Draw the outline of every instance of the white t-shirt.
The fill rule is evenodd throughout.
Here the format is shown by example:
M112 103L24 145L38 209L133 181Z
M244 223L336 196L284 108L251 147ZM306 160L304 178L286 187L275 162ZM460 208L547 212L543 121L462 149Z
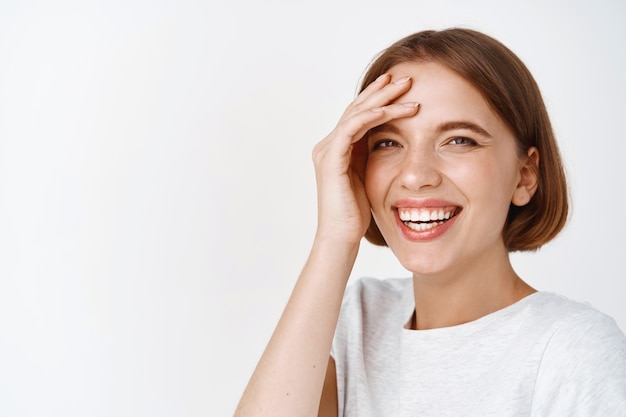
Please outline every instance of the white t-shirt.
M340 417L409 416L429 417L464 416L583 416L626 417L626 338L611 318L591 307L552 293L537 292L512 305L469 323L445 328L417 331L404 329L414 309L412 279L362 279L347 287L331 353L336 362Z

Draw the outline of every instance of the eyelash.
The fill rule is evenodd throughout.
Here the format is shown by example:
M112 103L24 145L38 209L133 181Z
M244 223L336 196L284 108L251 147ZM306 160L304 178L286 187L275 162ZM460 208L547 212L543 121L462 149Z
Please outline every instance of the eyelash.
M477 144L475 140L465 137L453 137L448 143L452 145L469 146L474 146ZM455 141L463 141L463 143L452 143Z
M397 142L391 139L383 139L375 142L372 147L372 151L382 148L388 148L398 146L400 146Z
M448 141L448 144L456 146L476 146L477 142L471 138L465 137L459 136L461 137L454 137ZM375 142L372 147L371 152L382 148L400 147L401 145L393 139L382 139Z

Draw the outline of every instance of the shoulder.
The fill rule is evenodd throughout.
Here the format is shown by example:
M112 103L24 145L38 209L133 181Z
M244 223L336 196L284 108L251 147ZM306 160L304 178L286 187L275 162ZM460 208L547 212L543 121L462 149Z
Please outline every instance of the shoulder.
M616 344L621 347L626 341L624 335L617 325L614 319L586 303L577 302L557 294L544 292L536 294L529 306L533 310L532 314L550 328L551 335L547 348L578 348L590 344Z
M625 337L613 319L587 303L575 301L561 295L549 292L539 292L527 297L515 305L512 314L517 315L524 321L526 331L534 327L537 332L552 339L547 345L552 345L556 342L562 343L566 340L573 340L580 338L587 339L592 334L597 334L598 338L601 334L610 335L619 340Z
M587 304L571 301L562 296L546 294L540 309L547 313L551 323L550 336L544 348L536 382L536 401L535 406L545 412L549 411L558 415L598 415L613 416L616 410L624 410L626 406L626 338L612 318Z
M337 328L336 336L364 334L372 331L376 332L381 329L388 328L402 327L402 321L408 317L408 312L411 308L413 298L412 279L408 278L377 279L373 278L362 278L350 283L346 289L343 300Z
M567 321L570 319L580 316L584 316L588 314L594 315L597 314L604 315L599 311L589 304L572 300L562 295L555 293L541 291L543 292L538 292L528 297L530 301L529 304L533 309L541 310L543 314L547 314L550 316L560 317Z
M574 301L560 295L549 293L539 293L534 299L531 308L535 310L532 314L547 327L548 340L545 346L544 360L573 361L577 359L582 359L586 362L595 357L602 357L606 359L607 355L626 362L626 338L623 333L612 318L588 304Z
M406 303L413 300L412 283L412 278L392 278L388 279L366 278L361 278L349 284L345 292L342 305L342 314L356 314L360 315L365 312L388 311L390 306L394 306L398 307Z
M622 363L626 372L626 338L616 323L614 319L589 305L566 300L563 309L564 314L554 332L546 348L546 356L552 352L561 358L561 361L569 361L581 360L581 365L588 364L594 359L606 362L610 357Z
M401 298L405 295L407 291L412 289L412 282L411 278L391 278L387 279L367 278L359 278L348 286L343 301L348 302L358 299L367 301L381 297L385 299L396 299Z

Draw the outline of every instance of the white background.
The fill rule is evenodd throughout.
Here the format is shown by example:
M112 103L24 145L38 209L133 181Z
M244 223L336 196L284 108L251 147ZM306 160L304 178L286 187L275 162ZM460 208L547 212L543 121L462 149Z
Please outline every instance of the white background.
M519 273L534 286L588 302L614 317L622 329L626 328L623 201L626 142L624 123L626 106L626 4L622 1L317 1L301 5L286 1L151 1L147 0L5 2L0 3L0 416L207 416L230 415L276 322L309 249L315 226L315 188L310 153L314 144L330 131L357 89L358 80L371 58L392 41L417 30L462 26L481 30L503 41L527 63L542 88L562 148L572 188L573 214L565 233L538 253L513 257ZM387 251L364 244L353 276L408 276Z

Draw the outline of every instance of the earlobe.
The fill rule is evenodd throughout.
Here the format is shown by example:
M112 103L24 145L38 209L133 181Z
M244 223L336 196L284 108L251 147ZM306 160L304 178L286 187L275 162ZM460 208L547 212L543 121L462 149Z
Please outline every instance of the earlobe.
M528 151L526 159L520 170L520 179L516 189L515 190L512 199L512 203L516 206L523 206L529 203L536 191L538 186L538 175L539 153L537 147L531 147Z

